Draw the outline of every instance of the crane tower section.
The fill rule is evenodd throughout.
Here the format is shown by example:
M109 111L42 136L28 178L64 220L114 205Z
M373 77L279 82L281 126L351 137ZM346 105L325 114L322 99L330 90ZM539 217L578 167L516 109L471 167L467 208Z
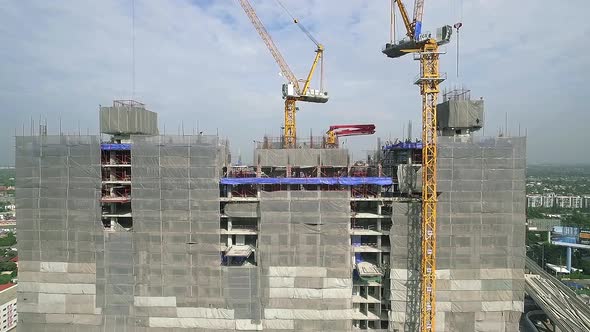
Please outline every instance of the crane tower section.
M439 71L439 46L449 42L452 32L451 26L446 25L437 30L436 37L428 33L422 33L422 20L424 0L415 0L413 21L410 20L402 0L392 0L392 11L395 7L394 2L399 9L406 31L406 37L398 42L391 41L386 44L382 52L390 58L397 58L409 53L414 53L414 59L420 61L420 73L415 83L419 86L422 100L422 183L421 238L421 285L420 322L420 331L431 332L435 330L436 280L436 253L437 183L437 110L436 106L439 92L439 84L444 80ZM392 18L392 27L394 23Z

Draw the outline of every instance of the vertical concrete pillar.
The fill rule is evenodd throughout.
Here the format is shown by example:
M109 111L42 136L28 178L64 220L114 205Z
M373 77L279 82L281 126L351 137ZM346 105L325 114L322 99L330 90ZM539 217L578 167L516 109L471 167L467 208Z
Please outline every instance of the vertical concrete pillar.
M571 267L572 261L572 247L568 247L570 246L566 247L567 252L566 259L566 265L567 271L571 273L572 271L572 265Z

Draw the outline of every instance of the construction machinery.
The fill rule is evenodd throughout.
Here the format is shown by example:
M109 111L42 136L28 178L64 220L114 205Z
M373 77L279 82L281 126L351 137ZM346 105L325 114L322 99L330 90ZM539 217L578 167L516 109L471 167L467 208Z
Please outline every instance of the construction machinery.
M251 5L248 0L239 0L240 4L248 16L256 30L268 48L271 54L279 66L282 74L289 81L282 86L282 95L285 102L284 112L283 143L283 148L294 148L296 145L296 110L297 112L296 102L301 101L317 103L326 103L329 98L327 92L323 91L323 56L324 48L296 18L292 17L294 22L307 36L316 46L315 52L316 54L306 78L302 80L297 79L293 73ZM320 89L310 89L310 85L313 75L319 63L320 67Z
M327 134L326 145L327 147L334 148L338 147L338 137L352 136L365 135L371 135L375 133L375 124L355 124L353 125L332 125L326 133Z
M436 107L439 90L439 85L444 79L439 70L439 55L443 53L439 51L439 46L449 42L452 32L452 27L448 25L438 29L436 36L421 32L424 0L415 0L413 20L411 22L402 0L391 0L391 22L392 38L382 51L386 55L391 58L397 58L409 53L414 54L414 59L420 61L420 74L414 83L420 87L422 99L422 141L423 145L422 158L422 217L421 244L421 286L420 327L421 331L435 331L436 249L437 167L437 138ZM396 4L401 15L406 31L406 37L399 41L394 41L395 17Z

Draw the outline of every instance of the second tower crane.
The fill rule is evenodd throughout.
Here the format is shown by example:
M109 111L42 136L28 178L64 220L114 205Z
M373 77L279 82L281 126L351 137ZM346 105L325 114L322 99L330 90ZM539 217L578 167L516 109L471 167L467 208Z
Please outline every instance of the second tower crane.
M316 54L311 66L311 68L305 79L299 80L293 73L251 5L248 0L238 0L244 10L280 68L282 75L287 78L288 83L282 85L282 94L285 101L284 113L283 148L296 148L296 102L301 101L317 103L326 103L329 98L327 92L323 91L323 85L320 83L320 89L310 89L310 84L318 64L323 67L323 56L324 48L298 20L293 17L293 22L305 33L316 46L315 52ZM323 68L319 73L323 76ZM321 77L319 82L323 82L323 77Z

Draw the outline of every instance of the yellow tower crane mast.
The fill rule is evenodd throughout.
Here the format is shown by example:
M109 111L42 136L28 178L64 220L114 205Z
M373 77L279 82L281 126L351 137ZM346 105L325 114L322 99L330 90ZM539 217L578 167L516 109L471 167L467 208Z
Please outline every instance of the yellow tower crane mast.
M316 54L309 72L305 80L298 80L290 68L251 5L248 0L238 0L241 6L244 10L258 33L264 42L280 68L282 75L287 79L288 83L282 85L282 89L283 99L285 99L284 115L283 148L294 148L296 145L296 110L297 112L296 102L301 101L317 103L326 103L328 100L328 93L323 90L323 56L324 48L299 21L292 16L294 22L312 41L316 46L315 52ZM310 89L310 84L319 62L321 68L320 89ZM282 4L280 5L286 10Z
M386 44L382 52L390 58L397 58L409 53L413 53L415 59L420 61L420 74L415 82L420 88L422 99L422 200L421 223L421 287L420 330L433 332L435 328L436 280L436 255L437 181L437 132L436 107L439 90L439 85L444 79L439 70L439 46L449 42L453 29L448 25L438 29L436 36L421 32L424 0L415 0L413 20L411 22L402 0L391 0L392 20L392 30L394 29L395 11L396 4L400 12L406 31L407 37L397 42L393 40Z

